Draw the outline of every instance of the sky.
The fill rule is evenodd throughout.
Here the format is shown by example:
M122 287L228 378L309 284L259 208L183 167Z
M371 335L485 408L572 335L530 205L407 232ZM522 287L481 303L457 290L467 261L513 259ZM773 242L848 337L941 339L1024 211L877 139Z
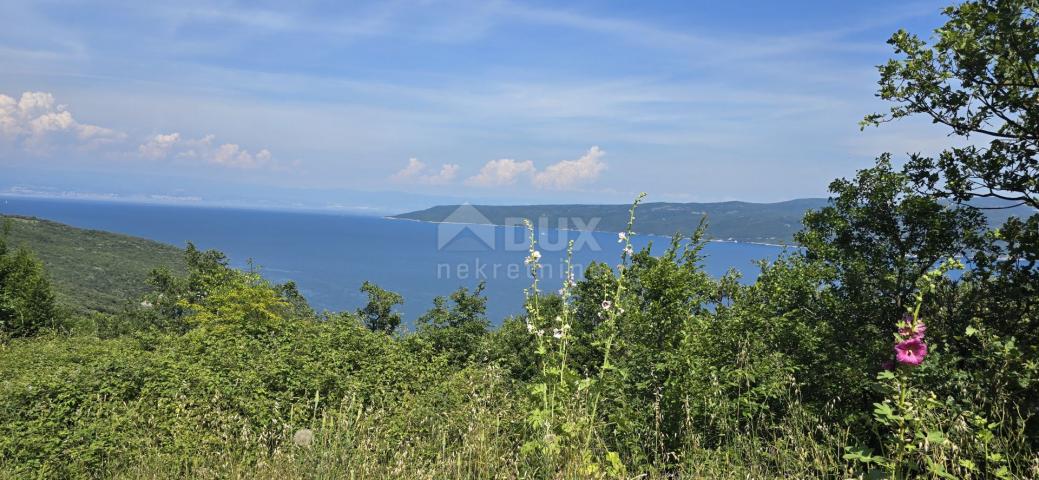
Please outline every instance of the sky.
M879 153L934 152L949 141L940 129L913 119L861 132L857 121L888 106L875 98L878 65L894 55L885 40L900 27L925 36L942 23L942 1L653 2L386 1L370 2L19 1L0 0L4 17L0 31L0 194L53 196L175 203L320 209L378 213L408 210L440 203L625 203L644 190L654 201L771 201L823 196L830 181L869 166Z

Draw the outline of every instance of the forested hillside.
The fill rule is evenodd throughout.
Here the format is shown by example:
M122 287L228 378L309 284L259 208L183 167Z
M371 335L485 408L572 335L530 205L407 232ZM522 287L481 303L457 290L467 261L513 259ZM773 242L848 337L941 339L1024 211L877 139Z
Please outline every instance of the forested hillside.
M701 219L706 216L709 220L706 235L711 239L772 243L791 243L794 235L801 227L801 219L807 209L820 208L826 205L826 199L799 199L778 203L721 202L717 203L677 203L649 202L644 205L636 229L640 233L670 236L677 232L688 232L696 229ZM525 218L535 222L543 220L552 228L562 227L573 229L592 228L599 231L620 232L626 227L628 205L535 205L513 206L473 205L486 220L472 215L471 222L505 225ZM452 221L451 215L458 209L459 205L446 205L393 216L397 218L437 222Z
M643 205L635 229L639 233L670 236L678 232L688 232L696 229L702 218L707 220L706 238L716 240L769 243L774 244L792 244L796 233L803 227L802 220L806 211L825 207L828 200L819 198L806 198L774 203L756 203L735 201L711 203L681 203L649 202ZM397 215L392 218L437 222L484 223L498 225L517 225L521 218L543 223L550 228L589 229L612 232L624 231L627 220L628 205L519 205L515 206L471 205L475 210L459 209L460 205L444 205ZM968 203L982 208L992 227L1001 225L1011 216L1027 217L1033 210L1029 207L998 199L975 199Z
M42 219L17 216L0 216L0 222L9 226L8 243L9 248L28 247L41 260L54 287L58 302L79 312L98 311L113 313L121 310L129 300L138 299L147 288L145 281L152 270L161 267L166 267L179 274L187 272L182 249L145 239L108 232L82 229Z

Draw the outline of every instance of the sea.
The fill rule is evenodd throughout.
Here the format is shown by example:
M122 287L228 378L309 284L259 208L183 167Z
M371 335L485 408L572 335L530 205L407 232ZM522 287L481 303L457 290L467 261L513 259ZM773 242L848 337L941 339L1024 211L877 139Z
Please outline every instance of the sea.
M484 282L489 317L495 325L511 315L522 314L524 290L532 285L526 260L530 250L529 233L520 227L422 222L381 217L322 212L260 210L236 208L146 204L111 201L0 197L0 213L33 216L78 227L121 233L182 247L191 241L200 248L221 250L235 267L256 266L265 277L274 282L294 281L315 310L347 311L362 307L367 297L358 289L366 280L402 295L406 301L399 308L409 326L433 305L434 297L446 296L460 287L474 288ZM539 283L541 291L559 290L565 277L568 244L573 241L572 262L577 278L592 261L616 266L621 260L623 246L615 232L576 231L542 226L534 233L542 266ZM759 270L758 261L772 261L786 249L779 246L730 242L709 242L702 251L704 270L717 278L732 269L741 272L743 281L753 281ZM636 233L631 240L636 251L649 247L651 254L661 255L671 243L671 237L641 234Z

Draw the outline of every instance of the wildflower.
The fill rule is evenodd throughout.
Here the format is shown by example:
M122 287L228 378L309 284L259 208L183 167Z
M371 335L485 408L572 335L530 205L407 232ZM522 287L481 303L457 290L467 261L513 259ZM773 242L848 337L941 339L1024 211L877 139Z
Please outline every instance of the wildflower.
M535 250L530 253L530 255L525 259L525 263L528 264L534 263L538 261L541 257L541 253L539 251Z
M613 303L608 300L604 300L601 305L602 309L605 310L609 310L612 304Z
M621 243L627 240L627 236L626 232L619 232L618 235L618 243Z
M923 338L927 328L923 321L915 320L912 315L907 314L903 319L902 323L899 325L898 334L903 338L911 338L921 340Z
M293 436L293 441L295 445L303 447L310 446L314 439L314 433L312 430L305 428L296 431Z
M633 248L629 245L624 248L624 253L629 256L633 256Z
M927 354L927 346L920 338L910 338L895 345L896 358L899 363L907 365L917 366L921 364Z
M533 324L528 320L526 323L526 326L528 333L534 333L535 328Z
M553 337L557 339L561 339L563 337L563 333L560 329L556 328L554 329L553 330Z

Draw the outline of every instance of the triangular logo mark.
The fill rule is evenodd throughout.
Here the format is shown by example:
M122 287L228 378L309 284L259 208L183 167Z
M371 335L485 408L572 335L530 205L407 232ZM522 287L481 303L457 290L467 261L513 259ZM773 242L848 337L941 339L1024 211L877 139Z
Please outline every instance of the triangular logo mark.
M495 243L495 230L491 227L492 222L476 208L470 204L466 203L461 205L439 223L437 229L437 250L493 250Z

